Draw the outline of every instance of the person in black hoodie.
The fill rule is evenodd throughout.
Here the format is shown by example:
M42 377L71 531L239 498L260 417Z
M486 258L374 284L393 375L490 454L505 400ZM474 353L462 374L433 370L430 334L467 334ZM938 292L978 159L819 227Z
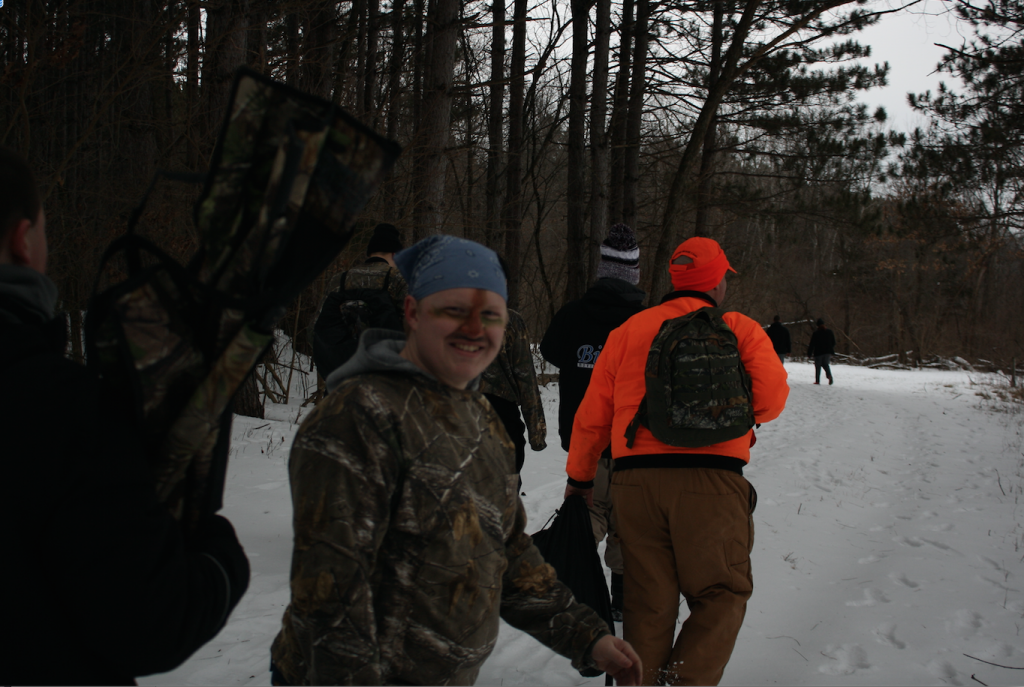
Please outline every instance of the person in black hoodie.
M218 515L205 520L186 544L181 528L157 500L140 437L114 399L103 397L91 372L65 358L65 319L52 316L58 289L45 275L47 256L45 218L31 171L22 158L0 147L0 434L3 438L3 546L6 579L3 589L4 620L8 631L0 674L2 684L135 684L134 677L173 669L217 633L248 586L249 564L229 522Z
M816 323L817 328L812 335L807 352L808 357L812 357L814 361L815 373L815 385L820 384L820 372L824 369L829 385L833 385L833 378L830 368L830 358L834 351L836 340L833 332L825 327L824 319L819 318Z
M562 448L568 452L575 414L585 395L597 359L610 332L642 309L646 293L637 287L639 280L639 248L632 229L623 223L612 226L600 248L601 256L597 271L597 281L581 299L567 303L555 315L540 344L541 353L547 361L559 368L559 434ZM612 605L614 618L621 621L622 597L622 558L614 526L610 490L612 460L609 446L600 458L595 484L591 520L597 542L609 538L604 560L612 572Z

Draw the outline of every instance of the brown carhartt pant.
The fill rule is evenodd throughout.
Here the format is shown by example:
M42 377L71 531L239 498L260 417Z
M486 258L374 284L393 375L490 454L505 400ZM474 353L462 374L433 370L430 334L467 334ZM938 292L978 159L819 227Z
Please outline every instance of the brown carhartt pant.
M643 662L645 685L718 685L734 646L753 587L749 554L753 545L753 512L757 494L741 475L725 470L705 468L639 468L613 472L612 496L624 561L624 638L631 643ZM681 593L691 611L677 638L673 636Z

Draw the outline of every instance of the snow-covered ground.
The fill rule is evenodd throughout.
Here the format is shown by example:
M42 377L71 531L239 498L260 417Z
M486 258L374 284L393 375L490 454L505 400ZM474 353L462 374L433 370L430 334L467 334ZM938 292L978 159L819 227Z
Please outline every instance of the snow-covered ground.
M1024 412L985 397L984 377L959 371L887 371L834 365L835 386L814 386L811 365L789 362L791 392L787 409L777 421L761 427L747 476L759 492L753 560L754 592L739 640L721 684L923 685L1024 684L1024 497ZM269 685L269 649L289 598L288 581L291 547L290 500L286 464L290 446L302 416L301 396L287 405L267 404L267 420L235 418L224 514L232 520L251 560L253 575L249 590L223 631L178 670L139 680L141 684ZM583 679L564 660L505 624L497 648L483 668L478 685L604 685L603 678ZM562 502L565 457L557 438L557 384L544 390L550 447L539 453L528 452L523 474L526 507L535 531Z

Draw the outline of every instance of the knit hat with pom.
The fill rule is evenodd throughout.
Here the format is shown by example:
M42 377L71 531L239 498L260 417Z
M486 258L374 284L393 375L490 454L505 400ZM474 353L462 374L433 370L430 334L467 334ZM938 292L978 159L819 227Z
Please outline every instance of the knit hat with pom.
M628 225L620 223L611 227L606 238L600 246L600 260L597 271L597 278L616 278L635 285L639 282L639 248L633 231Z

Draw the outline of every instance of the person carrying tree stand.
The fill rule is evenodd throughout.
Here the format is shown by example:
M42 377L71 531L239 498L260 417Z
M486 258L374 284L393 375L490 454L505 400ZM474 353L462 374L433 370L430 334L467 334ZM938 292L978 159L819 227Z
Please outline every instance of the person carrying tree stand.
M643 684L718 685L734 646L752 590L750 560L756 492L742 475L754 441L753 426L778 417L788 397L787 375L766 334L756 322L742 314L718 309L726 293L725 273L732 269L718 242L697 236L682 243L673 253L669 269L674 289L657 305L635 315L610 334L594 368L592 379L574 420L568 458L566 495L579 494L590 500L600 454L610 442L613 461L612 496L624 561L624 638L635 647L644 667ZM681 593L691 611L678 636L673 636Z
M158 502L145 444L124 401L104 393L94 372L65 358L66 318L54 315L58 288L45 276L47 261L46 221L31 170L22 158L0 147L0 380L0 433L3 437L3 501L5 578L3 593L4 620L8 631L0 674L3 684L135 684L134 677L173 670L218 633L249 584L249 564L229 521L209 514L186 539L184 527Z
M349 359L355 353L360 335L368 328L382 328L402 331L402 309L407 286L394 262L394 255L403 248L397 228L393 224L381 223L376 226L366 248L367 259L361 264L337 276L329 287L314 327L314 360L319 375L326 380L332 372Z

